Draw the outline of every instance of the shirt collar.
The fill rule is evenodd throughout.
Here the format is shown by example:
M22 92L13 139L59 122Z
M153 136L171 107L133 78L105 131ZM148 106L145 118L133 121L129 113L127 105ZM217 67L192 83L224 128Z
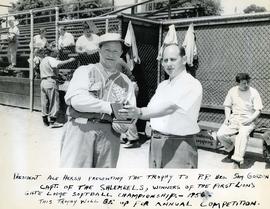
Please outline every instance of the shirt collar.
M172 85L179 80L183 79L187 73L186 70L184 70L177 75L177 76L172 79L173 80L168 79L168 84Z

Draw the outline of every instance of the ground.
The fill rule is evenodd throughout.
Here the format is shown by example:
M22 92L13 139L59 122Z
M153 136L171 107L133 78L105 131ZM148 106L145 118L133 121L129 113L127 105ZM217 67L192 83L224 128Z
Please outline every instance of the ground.
M13 169L45 168L58 168L59 162L61 137L63 128L56 128L54 129L43 126L40 112L30 112L30 110L0 105L0 152L3 157L0 158L0 164L2 168ZM143 141L138 148L128 149L121 147L120 151L120 155L117 168L136 168L143 169L148 168L148 158L149 140ZM199 149L199 169L212 169L216 168L227 169L232 169L232 163L222 163L221 160L226 156L224 152L219 151ZM263 158L259 158L249 154L246 158L245 163L246 168L259 169L263 169L268 167Z

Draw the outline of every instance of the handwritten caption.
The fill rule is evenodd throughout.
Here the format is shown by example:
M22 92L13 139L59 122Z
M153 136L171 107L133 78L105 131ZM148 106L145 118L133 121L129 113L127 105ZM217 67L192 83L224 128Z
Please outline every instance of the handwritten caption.
M268 174L262 174L249 171L244 173L233 172L229 174L215 174L205 173L185 174L181 173L169 174L154 174L132 175L112 175L108 176L74 175L67 174L57 175L50 174L46 175L42 174L27 175L17 172L13 174L13 181L17 184L24 184L32 182L23 193L22 195L29 199L29 201L35 201L41 205L61 205L72 206L85 205L94 206L103 205L127 208L145 207L146 208L161 207L212 208L228 208L232 207L247 208L255 208L261 205L260 199L256 199L256 195L250 196L253 198L246 198L246 194L250 194L256 191L257 185L265 181L270 181ZM235 192L238 196L226 198L227 192ZM240 193L244 195L239 197Z

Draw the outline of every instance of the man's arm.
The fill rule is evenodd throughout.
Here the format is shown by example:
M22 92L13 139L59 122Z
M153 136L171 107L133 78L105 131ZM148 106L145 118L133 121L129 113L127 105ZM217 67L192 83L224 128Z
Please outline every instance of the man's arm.
M110 104L110 102L104 101L100 99L99 99L91 92L89 92L89 82L90 84L89 78L95 78L95 82L99 82L98 77L98 75L96 78L95 72L92 68L91 70L93 71L92 75L85 67L79 67L74 73L65 96L65 100L67 104L67 105L71 105L74 109L80 112L87 112L104 113L111 114L112 112Z
M161 107L158 108L154 110L147 107L142 108L138 108L139 114L139 119L146 120L147 120L151 118L155 118L165 116L174 113L179 107L175 104L168 104L168 105Z
M62 66L71 62L75 61L75 58L69 58L68 60L60 61L59 62L57 65L57 69L58 68Z
M77 53L83 53L84 52L81 42L81 37L79 37L76 43L75 49Z
M230 121L231 111L231 107L225 106L225 118L224 122L226 125L230 125Z
M70 99L70 105L76 110L80 112L89 112L102 113L106 113L110 115L112 112L110 102L104 101L96 98L92 95L90 95L86 90L84 95L81 89L81 93L74 96Z
M119 113L125 117L129 118L133 118L138 119L147 120L151 118L161 117L164 116L174 113L180 107L175 104L169 104L168 102L168 104L155 108L155 109L147 107L139 108L130 105L126 105L123 110L119 110Z
M249 125L255 121L259 116L261 112L261 110L256 110L251 116L251 117L246 120L242 122L242 125Z

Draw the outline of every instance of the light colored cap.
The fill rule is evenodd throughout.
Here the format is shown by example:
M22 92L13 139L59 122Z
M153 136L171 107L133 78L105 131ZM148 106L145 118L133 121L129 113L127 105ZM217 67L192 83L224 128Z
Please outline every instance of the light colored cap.
M100 45L106 42L123 42L123 39L121 39L121 35L117 33L106 33L102 35L101 35L99 39L99 45Z

